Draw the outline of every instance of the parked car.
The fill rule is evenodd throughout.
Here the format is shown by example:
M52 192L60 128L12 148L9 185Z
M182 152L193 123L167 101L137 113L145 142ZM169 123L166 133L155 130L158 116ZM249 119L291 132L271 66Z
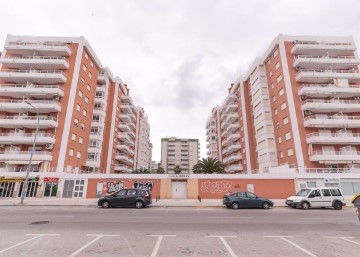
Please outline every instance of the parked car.
M233 192L235 193L231 193L224 195L223 200L223 204L229 208L235 209L244 208L259 208L268 209L272 207L273 207L273 203L271 200L264 198L259 197L254 194L250 192Z
M112 194L99 199L98 202L98 206L101 206L102 208L117 207L131 207L142 208L152 204L152 198L150 193L148 190L138 189L122 189Z
M346 206L345 200L339 188L320 187L318 188L309 188L300 190L297 194L286 199L285 203L293 208L299 208L306 209L319 207L323 208L328 207L332 207L337 210L341 210L343 206Z

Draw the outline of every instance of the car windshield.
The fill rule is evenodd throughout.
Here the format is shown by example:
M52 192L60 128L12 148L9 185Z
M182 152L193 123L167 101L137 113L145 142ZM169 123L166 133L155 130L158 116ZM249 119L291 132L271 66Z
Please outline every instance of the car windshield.
M299 191L296 195L297 196L302 196L303 197L308 195L308 193L312 190L310 189L303 189Z

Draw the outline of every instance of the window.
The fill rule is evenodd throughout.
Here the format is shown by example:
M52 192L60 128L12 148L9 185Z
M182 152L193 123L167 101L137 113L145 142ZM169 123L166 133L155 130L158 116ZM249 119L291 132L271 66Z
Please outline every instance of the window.
M288 124L289 120L288 117L286 117L283 119L283 123L284 125Z
M306 184L307 188L312 188L316 187L316 182L307 182L307 186Z
M74 125L77 126L78 126L79 121L77 121L79 120L75 118L74 121Z
M80 112L81 106L78 104L77 103L76 109L79 113Z
M118 196L124 196L125 195L127 190L121 190L115 195Z
M87 112L84 108L83 111L83 116L87 117L85 116L87 116Z
M81 151L80 153L78 150L76 158L77 157L79 160L81 157Z
M270 85L271 89L275 88L274 87L274 84L273 83Z
M276 129L279 129L280 125L279 127L279 122L276 122Z
M324 197L331 197L331 194L329 189L322 189L322 193Z
M291 138L291 133L289 132L288 131L285 135L285 140L290 140Z
M257 196L250 192L246 192L248 198L256 199L257 197Z
M89 74L88 74L90 79L92 79L92 73L90 71Z
M74 133L72 133L71 139L74 141L76 141L76 134Z
M282 143L282 137L280 135L278 138L278 142L279 144Z
M333 189L329 190L331 191L332 196L342 196L342 195L339 189Z
M88 59L88 55L85 51L85 55L84 53L86 59Z
M267 61L267 65L270 65L271 61L270 62L270 57Z
M69 156L73 156L74 149L73 151L73 149L69 149L69 154L68 152Z
M79 143L82 144L83 144L83 137L79 137Z
M278 49L276 49L273 54L273 58L275 58L278 54Z
M273 75L271 70L269 73L269 77L272 77Z
M91 89L91 87L88 83L87 85L87 90L90 91Z
M275 95L273 96L272 97L273 102L277 100L276 99Z
M91 67L94 67L94 63L91 61L90 63Z
M279 83L282 79L282 75L279 75L277 78L277 83Z
M274 114L277 115L278 113L278 111L275 107L274 112Z
M287 108L287 106L286 102L283 102L281 105L281 110L283 110Z
M284 93L284 88L281 88L278 93L279 93L279 96L282 96Z
M138 191L134 189L130 189L129 191L128 189L127 195L136 195L136 191Z
M83 86L85 84L85 80L82 76L80 80L80 81Z
M78 95L81 99L83 96L83 92L80 90L79 89Z
M84 130L85 130L85 124L83 123L81 123L81 129Z
M86 65L83 64L82 68L85 73L87 70L87 69Z
M87 97L85 97L85 103L88 103L89 102L89 98Z
M309 194L309 198L310 196L315 197L321 197L320 190L314 190Z
M85 180L76 180L75 182L74 193L74 197L83 197L83 192L84 188Z
M283 157L283 153L284 152L280 151L279 155L282 160Z
M278 70L280 66L280 63L278 61L275 65L275 70Z
M345 196L353 196L360 192L360 182L341 182L341 187L342 191Z
M293 156L293 149L291 148L290 147L287 151L287 156Z

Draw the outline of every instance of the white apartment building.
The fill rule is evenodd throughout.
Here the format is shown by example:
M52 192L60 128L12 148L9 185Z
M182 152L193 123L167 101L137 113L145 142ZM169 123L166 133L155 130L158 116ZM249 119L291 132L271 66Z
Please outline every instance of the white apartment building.
M198 139L182 139L174 137L167 138L161 138L161 164L165 171L165 173L174 173L175 166L179 166L181 169L181 173L192 173L192 169L194 165L198 163L199 157L199 143Z
M150 142L150 126L149 124L147 115L145 115L143 108L142 109L140 106L136 107L137 117L137 129L136 156L136 163L134 167L135 170L140 169L145 169L149 170L152 156L152 145Z

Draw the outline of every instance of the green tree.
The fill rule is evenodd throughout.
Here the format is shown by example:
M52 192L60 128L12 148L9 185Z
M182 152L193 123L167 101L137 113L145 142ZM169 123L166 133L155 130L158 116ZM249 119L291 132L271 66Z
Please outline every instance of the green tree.
M192 169L195 174L212 174L214 173L221 174L225 173L224 167L222 163L218 160L214 158L208 157L209 158L204 158L197 163Z
M160 164L158 164L158 169L157 167L156 173L160 174L164 174L165 172L163 168L163 167L160 166Z
M176 174L180 174L182 170L180 166L178 164L176 167L175 165L174 171Z

